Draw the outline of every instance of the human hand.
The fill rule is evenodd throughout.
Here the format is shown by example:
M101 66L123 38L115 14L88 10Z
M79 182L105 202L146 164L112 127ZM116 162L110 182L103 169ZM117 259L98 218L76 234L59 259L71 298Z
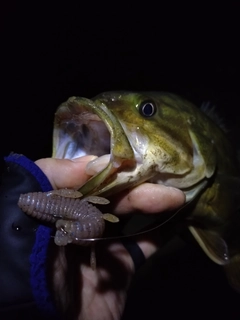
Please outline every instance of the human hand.
M51 268L53 290L56 300L66 315L86 320L91 319L120 319L124 309L126 297L126 293L135 270L133 261L129 253L122 243L118 241L108 241L98 243L96 248L97 260L97 269L93 271L89 264L89 247L81 247L73 245L69 245L65 247L53 247L54 261ZM115 199L112 213L119 215L136 212L151 214L159 213L164 211L177 209L184 203L185 199L184 195L181 191L174 188L148 183L144 183L130 190L127 190L112 198ZM47 158L36 161L36 163L46 175L50 181L54 189L67 188L77 188L88 180L89 176L85 172L85 166L92 159L90 155L73 160ZM157 249L160 244L148 234L136 240L146 259L150 257Z

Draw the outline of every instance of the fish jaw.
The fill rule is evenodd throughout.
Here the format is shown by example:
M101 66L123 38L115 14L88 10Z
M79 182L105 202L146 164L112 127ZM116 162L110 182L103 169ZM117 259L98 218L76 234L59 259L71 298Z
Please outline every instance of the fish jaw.
M119 191L147 180L155 174L155 170L152 170L155 164L149 157L149 161L144 161L147 155L148 138L140 133L137 126L131 133L131 139L135 139L134 144L134 148L129 138L129 132L124 129L124 125L111 111L102 101L93 101L85 98L71 97L57 109L55 116L53 139L53 157L71 159L90 154L94 154L98 157L87 164L86 173L93 176L78 190L84 195L105 195ZM96 145L95 140L98 142Z
M100 157L110 153L109 162L102 166L105 167L90 179L80 190L82 194L100 194L106 183L108 184L112 177L116 175L117 171L121 170L132 170L136 165L136 161L133 150L119 121L103 103L97 103L85 98L71 97L57 109L54 122L53 143L53 158L62 158L72 159L89 154L93 154Z

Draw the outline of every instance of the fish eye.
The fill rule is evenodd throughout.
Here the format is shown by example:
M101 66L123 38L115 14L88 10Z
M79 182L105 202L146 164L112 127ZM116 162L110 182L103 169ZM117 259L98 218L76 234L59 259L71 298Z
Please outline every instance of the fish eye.
M156 106L154 102L152 101L144 101L144 103L143 101L139 107L139 110L142 116L146 117L150 117L153 116L156 112Z

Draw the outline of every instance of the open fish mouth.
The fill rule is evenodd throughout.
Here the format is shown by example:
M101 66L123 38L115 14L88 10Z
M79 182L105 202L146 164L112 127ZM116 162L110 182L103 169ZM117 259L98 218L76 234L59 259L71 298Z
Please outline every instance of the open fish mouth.
M85 98L71 97L65 103L61 104L55 114L53 138L53 157L63 159L72 159L86 155L95 155L97 158L87 164L86 172L93 177L81 189L82 194L98 194L106 192L106 184L111 184L116 178L117 172L127 167L133 168L135 164L134 152L122 126L118 120L103 102L96 102ZM107 188L109 190L112 186Z
M55 117L54 140L54 158L72 159L87 155L95 155L99 157L110 154L110 134L105 124L97 114L93 113L91 109L87 108L88 104L75 103L73 100L68 103L61 105L56 113Z

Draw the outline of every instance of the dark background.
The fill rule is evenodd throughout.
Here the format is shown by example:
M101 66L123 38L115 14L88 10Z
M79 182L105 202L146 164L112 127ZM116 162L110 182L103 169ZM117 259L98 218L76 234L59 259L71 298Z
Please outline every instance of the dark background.
M2 6L1 20L1 158L12 151L24 154L34 160L51 155L52 139L52 126L54 113L58 105L73 94L90 98L103 91L114 90L150 90L169 91L180 94L198 105L205 101L209 101L216 106L219 114L225 121L231 140L239 147L239 109L240 105L239 80L240 69L239 56L239 22L240 6L238 1L228 2L224 5L201 5L194 2L194 6L184 6L173 3L158 2L155 6L148 3L111 3L104 5L100 2L74 5L69 3L57 5L23 4L12 1ZM147 316L151 319L170 318L176 315L187 318L200 319L203 314L213 316L226 315L228 319L238 319L236 304L239 298L226 286L218 267L207 260L201 252L187 248L171 258L160 259L159 268L163 274L167 272L166 278L156 278L158 262L155 263L151 273L144 273L138 282L137 289L130 297L125 318ZM169 264L174 272L167 273ZM195 309L195 315L191 308L191 304ZM143 287L143 293L138 287Z

